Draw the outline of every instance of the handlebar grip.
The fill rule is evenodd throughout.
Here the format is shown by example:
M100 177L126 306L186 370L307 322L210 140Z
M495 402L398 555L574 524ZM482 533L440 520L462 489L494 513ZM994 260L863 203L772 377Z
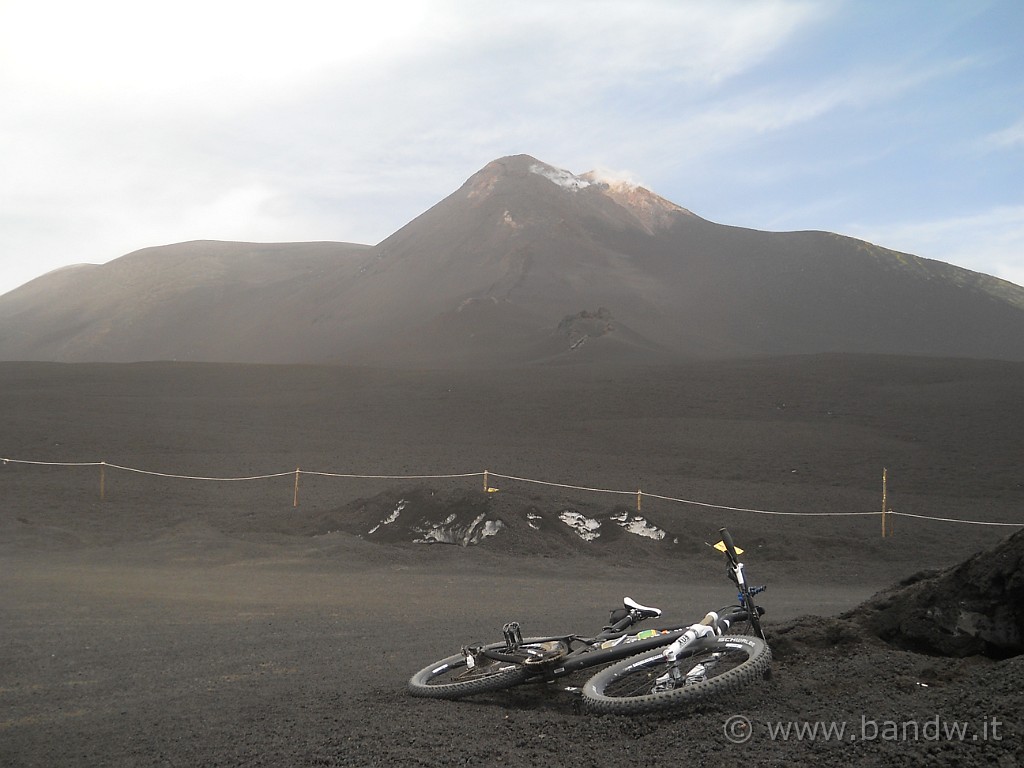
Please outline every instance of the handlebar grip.
M734 543L730 533L725 527L720 529L720 533L722 537L722 540L726 547L729 556L734 562L737 558Z

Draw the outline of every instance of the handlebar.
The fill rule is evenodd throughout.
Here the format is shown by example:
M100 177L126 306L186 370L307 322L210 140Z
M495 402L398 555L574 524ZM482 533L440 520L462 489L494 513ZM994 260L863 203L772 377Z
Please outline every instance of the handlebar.
M760 623L760 616L763 611L753 602L753 597L763 591L767 587L763 586L750 587L747 583L743 565L739 560L738 553L731 535L727 529L724 527L719 530L729 563L728 572L729 577L736 585L739 591L738 596L740 605L748 610L750 620L756 634L765 639Z
M735 564L737 562L738 558L733 540L727 528L723 527L719 531L722 537L722 540L725 545L727 554L731 562Z

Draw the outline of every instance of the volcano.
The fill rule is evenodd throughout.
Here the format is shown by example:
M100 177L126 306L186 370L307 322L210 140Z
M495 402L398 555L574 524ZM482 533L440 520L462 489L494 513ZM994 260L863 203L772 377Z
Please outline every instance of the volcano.
M660 363L686 359L829 353L875 353L1024 360L1024 288L992 277L828 232L765 232L713 223L641 187L602 179L596 172L576 175L523 154L493 161L469 178L460 188L376 246L341 243L254 244L201 241L144 249L102 265L79 265L42 276L0 298L0 360L125 362L164 359L219 362L332 363L410 367L486 367L568 362Z

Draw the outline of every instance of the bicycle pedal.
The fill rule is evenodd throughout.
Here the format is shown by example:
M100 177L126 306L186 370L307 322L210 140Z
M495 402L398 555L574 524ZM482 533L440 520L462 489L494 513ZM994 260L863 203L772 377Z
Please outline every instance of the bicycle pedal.
M506 645L506 651L510 652L516 650L523 643L523 638L519 622L508 622L503 627L503 634Z

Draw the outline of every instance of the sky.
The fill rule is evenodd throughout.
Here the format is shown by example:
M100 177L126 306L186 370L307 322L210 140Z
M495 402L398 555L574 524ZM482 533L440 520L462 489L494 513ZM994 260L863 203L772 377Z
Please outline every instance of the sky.
M596 169L628 179L712 221L770 231L824 229L1024 284L1024 2L944 0L517 0L375 0L371 4L328 0L177 0L172 4L121 0L0 0L0 294L56 268L79 263L103 263L143 247L200 239L272 242L323 240L376 244L455 190L490 160L521 152L576 174Z

